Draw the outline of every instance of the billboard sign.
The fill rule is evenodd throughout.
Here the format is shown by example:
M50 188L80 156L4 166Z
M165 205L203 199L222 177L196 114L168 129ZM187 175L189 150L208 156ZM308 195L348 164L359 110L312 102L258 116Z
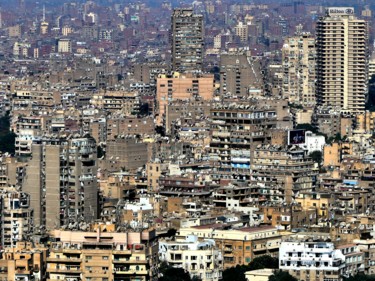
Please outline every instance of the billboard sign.
M298 145L305 144L305 130L290 130L288 133L288 145Z

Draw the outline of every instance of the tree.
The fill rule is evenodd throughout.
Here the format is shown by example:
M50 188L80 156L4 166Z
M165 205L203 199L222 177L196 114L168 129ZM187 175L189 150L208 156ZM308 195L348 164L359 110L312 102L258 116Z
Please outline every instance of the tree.
M260 269L266 268L277 269L279 268L279 262L277 258L272 257L268 255L265 255L254 258L248 265L246 271Z
M254 258L248 265L237 265L236 267L232 267L227 269L223 271L223 277L222 281L234 281L232 280L241 281L246 281L245 274L246 271L248 271L265 268L278 269L279 263L277 258L272 257L268 255L265 255Z
M156 133L161 135L163 138L166 134L165 129L163 126L156 126L155 129Z
M191 281L191 279L189 273L184 270L185 269L179 268L175 268L169 265L165 262L160 263L159 271L161 275L161 276L158 281Z
M268 280L271 281L298 281L298 279L297 279L291 275L287 272L279 270L276 270L273 275L270 276Z
M311 157L313 161L319 164L321 163L323 158L322 156L322 152L320 151L313 151L309 156Z
M356 274L355 276L351 276L347 278L344 278L344 281L375 281L375 276L373 275L367 275L360 273Z
M346 140L346 136L342 137L340 133L335 134L337 135L331 137L327 139L327 144L330 144L334 142L338 142Z
M0 152L7 152L11 154L15 154L15 142L16 134L11 131L10 130L10 121L9 110L4 116L0 118Z
M327 139L327 135L318 131L318 129L312 125L307 123L302 123L304 124L298 124L295 129L296 129L300 130L299 129L307 131L311 131L313 133L317 135L321 135L325 137L325 139Z
M233 280L240 281L246 281L245 274L246 270L246 266L237 265L236 267L232 267L227 269L223 271L222 277L222 281L235 281Z
M98 145L97 148L97 158L99 159L103 157L104 155L105 157L105 151L101 145Z
M310 124L306 123L302 123L304 124L298 124L296 127L296 129L299 129L314 132L312 133L316 133L318 132L316 128Z

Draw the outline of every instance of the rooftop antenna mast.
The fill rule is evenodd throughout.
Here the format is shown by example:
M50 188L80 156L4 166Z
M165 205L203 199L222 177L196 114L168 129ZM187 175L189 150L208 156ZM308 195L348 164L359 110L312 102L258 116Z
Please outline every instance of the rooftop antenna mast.
M43 20L41 21L45 22L45 5L43 5Z

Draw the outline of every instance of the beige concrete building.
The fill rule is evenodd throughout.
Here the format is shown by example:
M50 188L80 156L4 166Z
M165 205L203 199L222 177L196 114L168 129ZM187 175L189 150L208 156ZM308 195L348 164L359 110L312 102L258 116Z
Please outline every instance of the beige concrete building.
M104 177L106 179L100 180L100 189L102 193L106 198L117 199L130 200L134 199L135 195L135 175L127 172L115 172L117 173L112 173Z
M42 136L43 132L46 128L46 118L41 116L26 116L20 115L16 123L16 129L15 133L17 134L15 142L15 150L16 155L22 157L29 156L31 153L31 147L33 140Z
M165 115L166 119L165 124L166 122L165 128L167 133L169 133L174 125L178 125L180 128L184 126L193 126L200 121L205 120L209 117L210 113L211 103L206 101L198 100L176 100L168 103L167 110Z
M162 175L166 173L168 164L164 163L162 163L159 161L153 161L155 162L151 162L147 163L147 182L148 190L150 193L158 190L160 186L159 185L159 179Z
M304 34L293 36L286 39L282 49L283 79L282 93L284 98L288 98L289 102L306 107L313 107L316 101L315 96L315 55L316 57L315 48L315 39L310 33L304 33Z
M219 224L202 226L181 228L180 229L177 235L180 238L184 238L190 235L196 235L200 240L207 239L213 239L215 242L218 249L221 249L223 258L223 265L224 269L238 265L242 265L250 263L253 258L263 255L269 255L277 257L281 240L281 236L277 229L271 226L255 227L248 227L237 229L225 229L220 227Z
M198 96L202 98L205 101L211 100L213 96L215 90L214 77L212 74L201 74L197 75L191 74L187 74L173 73L173 75L160 75L157 79L157 90L156 94L157 108L156 113L157 115L156 120L156 124L159 125L163 124L163 120L165 120L165 114L167 111L168 102L176 100L188 100Z
M257 145L271 142L272 130L280 128L291 128L291 120L289 120L289 114L285 109L287 105L287 100L258 99L254 99L247 102L227 102L214 104L211 110L211 127L210 160L215 168L214 178L236 178L245 180L250 179L251 171L250 166L253 156L253 152Z
M130 117L117 117L113 117L106 120L106 137L107 141L115 139L117 136L130 134L137 135L153 135L155 128L155 123L153 118L149 117L140 118L134 117L128 116ZM96 124L91 124L93 130Z
M317 47L317 105L330 106L346 111L356 113L364 111L367 92L368 45L368 26L366 21L354 17L354 8L338 7L334 7L326 9L326 15L319 20L317 24L317 39L316 43Z
M58 52L61 53L71 53L72 51L72 43L70 39L60 39L58 42Z
M158 250L157 243L154 243L155 234L155 230L145 230L141 232L115 232L115 227L112 225L99 225L94 227L96 231L67 231L55 230L51 235L60 242L52 243L49 256L47 260L47 272L49 281L56 280L102 280L115 281L126 280L137 281L156 280L158 259L157 254Z
M121 170L132 171L144 166L147 162L149 158L148 148L148 144L136 138L132 134L127 136L121 136L113 140L107 141L106 160L106 167L108 171L117 171Z
M220 59L220 94L223 95L229 93L236 97L242 96L246 97L249 96L252 89L262 89L263 85L260 61L249 57L244 53L236 53L221 54Z
M311 158L307 155L307 150L295 147L290 148L278 146L265 145L255 148L251 166L252 171L251 176L252 181L259 186L259 201L269 202L273 201L278 202L284 202L291 203L300 192L311 192L316 184L316 178L319 170L314 168L314 163Z
M375 112L365 111L365 112L356 116L356 123L357 125L356 132L365 133L370 133L374 132L375 128Z
M8 281L29 280L46 280L46 269L47 249L42 246L38 245L34 245L30 242L19 242L13 247L4 249L2 254L2 258L0 261L0 265L2 269L0 272L0 280Z
M128 116L133 115L139 111L140 99L138 92L113 91L109 92L94 94L90 100L91 104L101 109L104 109L110 112L121 112Z
M23 184L22 190L30 194L30 206L34 211L34 225L45 225L47 229L53 229L69 223L73 223L81 221L90 222L98 217L98 186L96 178L97 167L96 152L96 144L93 138L79 138L65 139L45 138L42 140L35 141L32 145L32 157L29 161L26 174L26 178Z
M22 33L22 29L21 25L14 25L16 26L12 26L8 27L8 31L9 37L20 37Z
M248 26L242 22L240 22L235 26L234 31L235 29L235 34L239 37L242 42L247 42L248 40Z
M9 187L7 188L2 188L3 193L0 196L0 206L1 214L0 218L1 224L1 232L2 234L0 238L2 248L7 247L15 247L17 242L25 239L31 233L32 229L32 216L33 212L30 207L29 200L29 195L23 192L17 191L16 188Z

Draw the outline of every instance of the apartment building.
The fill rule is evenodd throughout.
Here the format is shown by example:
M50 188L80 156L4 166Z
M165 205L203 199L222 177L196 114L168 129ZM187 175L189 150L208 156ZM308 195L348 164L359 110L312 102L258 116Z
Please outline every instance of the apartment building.
M247 54L242 52L233 52L229 53L220 55L220 93L222 96L228 93L238 97L249 97L252 89L263 89L263 86L260 61L247 56Z
M100 180L100 189L103 195L108 198L114 199L133 200L135 196L136 192L135 178L136 174L131 174L127 172L122 172L108 173L106 176L102 171L99 175L105 179Z
M106 130L105 134L106 134L105 138L107 141L115 139L117 136L130 134L137 135L150 135L154 134L155 127L155 123L153 118L147 117L142 118L130 117L132 116L122 117L112 116L106 119ZM93 124L92 122L91 127L91 131L98 131L94 128L99 127L99 123Z
M33 229L32 218L33 220L33 210L30 208L29 195L23 192L19 191L15 188L11 187L3 187L0 196L0 208L1 212L0 217L1 236L0 239L2 248L11 247L15 247L17 242L25 240L32 231Z
M280 246L279 265L280 269L285 270L300 280L304 280L321 281L325 280L342 281L344 276L348 277L364 271L363 261L364 256L355 245L343 245L336 248L333 242L314 241L311 238L309 242L302 239L292 239L287 241L283 241Z
M318 20L316 29L317 37L316 41L317 51L317 104L324 106L331 106L339 109L345 112L359 113L364 110L367 92L368 44L368 26L365 20L359 19L354 16L354 8L346 7L331 7L326 9L326 15Z
M304 107L312 107L316 104L315 91L315 62L316 58L315 41L314 37L308 33L303 33L303 34L290 37L285 40L282 50L283 81L282 88L282 94L284 98L288 98L290 103L301 105Z
M113 172L121 170L133 171L145 165L149 159L148 154L148 144L135 137L134 135L121 135L116 138L107 142L106 157L106 164L107 170Z
M165 261L173 267L182 268L188 272L192 278L197 277L204 281L217 281L221 279L222 271L222 254L219 248L215 247L215 241L208 239L202 241L198 241L198 237L193 235L189 235L184 239L173 241L159 241L159 261Z
M10 186L21 185L25 175L25 170L26 163L17 161L17 158L6 153L4 154L0 154L0 187L4 188Z
M59 40L58 41L58 53L65 53L65 54L73 52L72 51L72 41L69 39L63 38Z
M31 146L34 139L42 137L43 131L46 127L46 118L39 116L23 116L21 114L16 122L16 129L15 133L17 134L15 144L16 155L22 157L26 157L30 156L31 152Z
M248 40L248 26L242 22L238 22L238 23L234 28L234 29L236 36L238 36L242 42L247 42Z
M96 231L70 231L54 230L52 237L58 241L51 244L49 257L47 259L47 270L48 280L103 280L114 281L127 280L136 281L157 280L158 264L158 246L153 241L155 237L155 230L143 230L143 232L116 232L114 225L95 225Z
M35 245L30 242L18 242L12 247L6 248L3 250L2 257L0 260L0 265L2 269L0 272L0 280L5 281L15 281L22 280L26 281L31 280L46 280L46 265L47 253L48 249L40 245Z
M17 90L13 95L12 99L12 103L11 105L13 110L19 110L41 109L50 110L55 106L57 102L53 93L45 91L25 90Z
M110 112L114 112L119 111L128 116L133 115L139 112L140 100L139 94L136 92L114 91L108 91L110 92L101 93L93 95L90 100L90 104L94 105L97 108L103 109Z
M214 104L211 110L211 131L212 137L210 145L210 159L214 168L213 173L213 177L217 179L222 178L234 178L246 180L250 179L250 170L253 159L253 152L257 145L270 142L272 129L283 128L291 128L291 122L289 118L289 114L287 110L287 101L283 100L259 99L252 99L247 102L230 102Z
M258 191L261 199L265 202L285 202L290 203L297 197L300 192L311 192L316 185L318 172L318 168L314 168L314 163L311 158L307 155L307 150L294 146L290 148L285 146L259 145L255 150L251 167L252 171L251 180L259 187Z
M70 222L84 221L88 222L98 217L98 186L96 178L97 166L96 153L96 144L94 139L85 137L61 138L57 138L50 136L33 142L32 147L32 156L29 161L25 179L22 188L23 191L30 194L30 206L34 211L34 224L39 226L45 225L47 229L53 229L69 223Z
M235 229L231 229L222 224L215 224L211 225L205 225L201 226L180 228L176 237L183 238L189 235L196 235L200 240L205 239L210 239L214 240L218 249L222 252L224 269L238 265L242 265L250 263L253 258L264 255L278 256L281 240L281 236L277 229L271 226L253 227L246 227Z
M203 21L203 16L194 13L192 8L175 8L171 18L171 28L172 66L173 71L184 72L190 72L201 71L203 67L204 28Z
M204 101L208 101L212 99L215 91L214 76L211 74L192 74L190 73L186 74L174 73L170 75L161 74L157 79L156 102L157 102L156 117L156 124L161 125L165 119L165 116L169 102L177 100L188 100L200 97Z
M193 100L176 100L169 102L166 108L165 119L165 125L166 133L169 133L174 126L180 127L187 126L185 127L193 126L200 122L206 123L205 121L210 115L211 103L200 99L196 100L192 99Z

